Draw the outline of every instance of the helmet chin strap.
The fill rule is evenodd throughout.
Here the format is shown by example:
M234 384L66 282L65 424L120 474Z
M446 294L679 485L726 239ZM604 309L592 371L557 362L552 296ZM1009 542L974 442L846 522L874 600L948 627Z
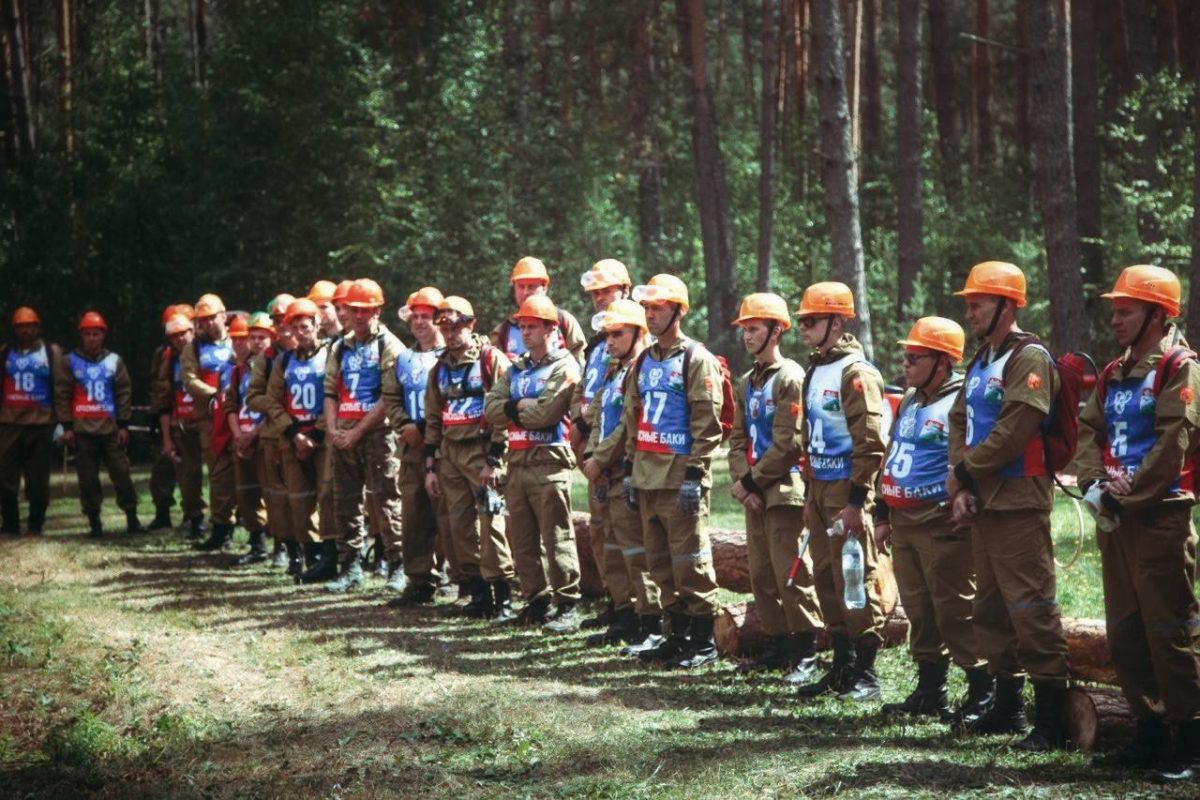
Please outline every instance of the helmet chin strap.
M1143 321L1139 329L1137 334L1130 343L1129 347L1132 348L1137 345L1145 334L1152 319L1155 306L1153 303L1146 302L1144 304L1146 308L1146 312L1144 315Z
M989 339L993 334L998 324L1001 315L1007 303L1007 298L1000 298L997 304L990 323L985 333L979 339L984 340Z
M773 334L777 327L777 323L772 319L768 324L767 333L763 343L754 353L755 357L759 356L767 348L770 343L772 334Z
M926 389L933 380L942 361L946 356L939 354L925 381L920 386L916 387L918 391L924 393Z
M832 332L832 323L833 315L826 315L826 330L824 335L818 344L817 349L819 350L825 346Z

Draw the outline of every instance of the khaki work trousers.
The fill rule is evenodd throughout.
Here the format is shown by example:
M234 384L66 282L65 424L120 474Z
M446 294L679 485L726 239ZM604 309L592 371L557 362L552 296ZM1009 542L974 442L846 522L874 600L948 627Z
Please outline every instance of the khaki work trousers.
M400 543L405 574L409 577L410 585L422 585L432 588L438 585L435 563L435 553L440 521L444 516L442 498L434 502L425 489L423 463L406 461L400 463L398 482L400 491L403 526L403 533ZM389 562L393 559L389 553Z
M830 635L844 635L854 642L871 638L881 643L884 620L876 579L878 558L869 511L863 509L864 529L858 538L864 554L864 581L868 603L861 609L847 609L844 602L845 585L842 567L842 549L846 541L845 536L831 537L827 534L835 516L848 505L850 481L828 481L812 480L805 515L807 527L811 533L810 548L813 559L813 573L822 616Z
M100 478L101 463L106 467L110 480L114 487L119 508L127 512L137 510L137 499L130 475L130 463L126 451L117 445L116 433L101 435L76 433L75 455L80 494L81 507L85 515L100 512L103 496Z
M974 565L970 534L957 532L948 527L932 525L911 527L894 524L891 535L893 567L901 602L909 620L909 652L916 662L945 663L948 658L963 669L982 667L984 663L979 657L972 617L973 602L975 595Z
M661 592L652 575L670 573L671 568L670 553L666 551L658 553L653 564L649 561L639 510L628 508L618 491L610 490L610 499L603 504L606 512L602 515L606 555L614 547L621 556L626 576L624 581L629 587L631 600L622 605L613 593L614 609L626 608L631 601L638 615L660 615L663 610ZM608 583L610 594L614 585L621 586L619 579ZM593 533L598 529L593 525Z
M379 428L364 435L355 446L347 449L329 448L332 453L332 476L336 530L340 564L364 553L367 544L362 518L364 490L369 502L377 504L383 528L385 548L398 556L401 531L401 507L397 481L399 464L395 456L395 438L389 429Z
M279 445L289 511L290 534L284 538L303 543L322 541L318 531L319 521L317 510L319 493L327 463L324 444L320 445L304 460L298 459L293 442L282 440Z
M174 494L176 486L176 476L175 461L160 450L157 455L151 467L148 483L151 498L156 510L169 509L175 505Z
M179 460L174 465L174 475L180 490L182 512L185 519L203 518L206 508L203 492L203 474L204 458L198 427L192 426L181 428L177 425L172 425L169 434L175 447Z
M1123 515L1121 527L1111 532L1097 532L1101 552L1108 640L1120 686L1137 719L1163 718L1174 723L1200 718L1200 611L1194 591L1197 537L1191 523L1191 508L1181 503Z
M256 444L252 458L244 459L235 455L235 485L238 519L244 529L252 533L260 532L265 528L268 520L267 511L264 502L264 485L265 481L263 452Z
M798 553L803 534L805 506L776 505L761 512L746 510L747 551L752 591L764 631L770 637L818 630L823 624L813 576L811 549L805 553L800 570L792 587L787 587L787 580Z
M31 509L46 510L50 499L50 458L53 445L53 425L28 425L4 424L0 427L0 496L11 503L17 504L22 476L25 483L25 495Z
M214 453L212 447L212 422L205 418L198 423L200 442L204 461L208 469L210 515L213 523L233 525L235 521L236 503L236 481L233 456L228 445L220 453Z
M555 603L576 603L580 598L580 569L572 518L570 494L571 469L557 464L539 465L510 465L504 495L509 517L509 540L524 599L529 602L550 594Z
M609 502L597 503L590 500L590 545L600 576L614 608L619 610L634 605L634 588L627 566L622 547L616 542L610 517L610 506ZM590 492L594 491L595 485L589 481L588 487Z
M979 658L987 660L991 674L1001 677L1015 677L1027 672L1034 681L1066 687L1068 678L1067 651L1056 596L1055 568L1048 511L984 511L977 516L972 537L977 586L973 612Z
M271 535L278 541L297 541L297 534L302 533L306 534L298 541L315 541L307 537L307 531L300 531L292 524L291 511L283 468L283 450L291 446L274 438L260 438L258 446L263 466L263 491L267 514L267 520Z
M481 575L486 581L510 580L513 576L512 559L503 515L490 515L484 511L480 494L483 488L479 475L485 463L485 439L475 439L464 441L442 440L436 467L442 491L450 542L454 552L452 563L456 563L465 580Z
M719 609L711 545L707 529L709 510L709 494L707 489L702 495L699 513L695 515L686 514L677 507L678 489L638 490L637 495L648 562L652 570L653 581L661 589L661 601L665 611L676 612L699 618L714 617ZM662 558L662 554L669 554L669 561Z

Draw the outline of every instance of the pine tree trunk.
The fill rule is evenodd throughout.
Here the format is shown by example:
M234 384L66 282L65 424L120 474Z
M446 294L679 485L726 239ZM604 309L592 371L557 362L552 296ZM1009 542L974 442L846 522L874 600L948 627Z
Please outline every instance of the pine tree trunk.
M812 5L812 45L820 119L820 138L822 173L826 203L827 223L830 231L833 278L847 284L856 296L858 313L856 331L869 359L873 356L869 304L865 276L857 184L857 169L851 141L850 112L846 89L845 63L842 51L843 34L838 5L834 0L815 0Z
M882 23L880 0L863 0L863 68L862 91L863 108L862 115L862 153L874 155L879 153L883 130L881 61L879 48Z
M929 0L928 8L931 60L935 110L937 118L938 145L941 156L943 184L947 200L952 207L958 205L961 189L963 124L959 77L966 69L962 62L959 32L963 30L962 0Z
M1193 66L1193 121L1194 143L1193 209L1189 291L1187 310L1187 330L1189 342L1194 343L1200 342L1200 47L1192 46L1190 50ZM1195 3L1191 11L1192 30L1200 31L1200 3Z
M906 319L918 313L917 309L908 308L923 268L923 253L922 118L923 114L922 75L922 51L921 0L898 0L898 15L896 126L898 242L898 287L896 312L899 319Z
M155 77L156 82L161 83L163 78L161 24L161 0L145 0L146 50L147 63Z
M1082 261L1078 233L1072 148L1068 36L1066 21L1058 9L1058 0L1029 0L1026 21L1026 33L1030 48L1031 95L1031 128L1035 183L1040 204L1047 252L1053 342L1058 350L1089 350L1090 331L1083 307L1083 289L1080 271Z
M643 263L652 267L658 265L662 231L662 170L657 115L658 96L655 40L658 0L640 0L631 28L632 78L636 90L629 93L631 103L632 153L638 176L638 222L639 242Z
M793 11L793 60L794 65L793 88L796 110L794 117L797 131L797 157L795 166L796 184L795 191L798 198L806 198L808 186L808 148L805 142L805 131L807 96L807 84L809 68L809 53L806 47L809 25L809 0L794 0Z
M1179 5L1178 0L1157 0L1157 12L1155 16L1155 32L1157 56L1157 68L1178 71L1181 63L1178 33L1180 28L1179 21Z
M1147 80L1151 78L1156 70L1154 41L1154 0L1122 0L1133 78ZM1155 148L1151 139L1141 146L1135 156L1132 179L1142 185L1155 186L1159 182L1155 166ZM1142 245L1151 245L1162 241L1164 237L1158 218L1151 210L1139 209L1137 216L1139 237ZM1145 115L1140 115L1136 128L1138 133L1147 137L1152 121L1144 119Z
M1091 3L1078 1L1072 5L1071 47L1075 151L1075 167L1077 184L1078 224L1087 282L1097 287L1104 282L1101 206L1101 160L1099 136L1099 40L1096 34L1095 6ZM1095 297L1095 292L1088 292L1089 299Z
M706 304L708 315L708 343L715 351L735 360L743 348L737 347L730 325L736 314L738 299L736 280L736 257L729 197L720 142L713 91L708 82L704 30L704 0L676 0L677 17L688 82L688 108L691 120L692 141L706 280Z
M995 146L991 106L992 100L992 79L991 46L977 41L972 48L972 116L974 121L976 152L975 165L987 172L995 166ZM990 0L976 0L975 34L982 39L990 39Z
M850 116L850 128L852 152L857 156L861 150L861 130L862 42L863 0L843 0L844 16L845 53L847 76L847 87Z
M206 0L192 0L192 38L194 81L198 87L205 87L207 83L207 21Z
M28 38L27 15L23 0L2 0L6 38L8 45L8 60L11 65L12 107L18 152L27 156L37 152L39 139L34 108L34 91L36 86Z
M1028 13L1027 6L1030 0L1016 0L1015 29L1016 53L1016 90L1015 129L1014 133L1017 152L1023 154L1028 152L1030 139L1029 100L1030 95L1028 43L1025 19Z
M759 292L769 291L773 233L775 155L777 127L777 86L776 73L778 0L762 0L761 39L761 106L759 147L760 167L759 204L759 227L756 287Z

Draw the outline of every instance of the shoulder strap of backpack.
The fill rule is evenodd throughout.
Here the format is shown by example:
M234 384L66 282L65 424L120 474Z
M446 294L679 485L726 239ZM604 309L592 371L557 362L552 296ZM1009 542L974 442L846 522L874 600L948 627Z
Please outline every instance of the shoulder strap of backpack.
M1009 371L1016 356L1026 348L1032 346L1039 346L1049 354L1048 350L1042 344L1040 338L1034 334L1030 334L1017 341L1009 352L1009 357L1002 372L1002 378L1007 384ZM1050 355L1050 360L1053 365L1053 357Z
M1197 359L1197 354L1185 346L1175 345L1167 350L1158 367L1153 388L1154 397L1160 396L1162 390L1184 362L1190 359Z
M1102 409L1106 401L1107 389L1107 384L1122 362L1122 359L1118 357L1107 363L1101 370L1097 378L1095 390L1098 394Z
M494 383L495 376L494 361L496 348L489 344L485 344L481 349L480 357L481 375L485 390L490 390Z
M690 393L689 378L690 380L690 366L693 354L699 345L698 341L691 341L687 346L684 352L682 363L684 390L685 396Z
M645 347L638 355L633 363L632 367L635 377L635 392L636 390L636 379L640 372L645 361L649 354L649 347Z

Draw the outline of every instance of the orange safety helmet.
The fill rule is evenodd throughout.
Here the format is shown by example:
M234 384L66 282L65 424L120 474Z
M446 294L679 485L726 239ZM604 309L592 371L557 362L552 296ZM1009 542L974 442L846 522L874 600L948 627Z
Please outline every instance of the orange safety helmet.
M744 298L740 306L739 315L731 324L740 325L750 320L764 320L773 321L781 324L784 330L790 329L791 323L786 301L779 295L772 293L753 293Z
M248 318L244 315L238 314L233 316L228 329L228 335L232 338L241 338L248 337L249 331Z
M273 318L286 316L287 311L296 298L288 293L280 293L267 304L267 311Z
M688 289L681 279L674 275L668 274L659 274L652 277L646 285L641 285L634 288L632 294L633 300L640 303L657 303L672 302L680 305L686 313L690 308Z
M168 319L164 325L165 332L168 336L172 336L182 332L192 330L194 326L191 320L186 315L177 313Z
M384 304L384 297L382 289L377 282L368 278L361 278L354 281L347 291L345 298L345 304L355 308L378 308Z
M40 319L36 311L29 306L24 306L15 310L12 319L12 325L40 325Z
M461 296L449 296L444 298L438 307L438 318L454 313L460 318L473 319L476 317L471 303Z
M191 304L185 303L181 303L174 306L175 312L177 314L181 314L187 317L189 321L194 319L195 315L195 309Z
M306 297L295 299L287 306L284 322L290 324L294 318L302 316L311 317L315 320L319 317L319 310L316 303Z
M537 294L526 298L514 316L514 320L529 319L535 319L554 324L558 323L558 313L555 305L546 294Z
M1119 275L1112 290L1100 296L1105 299L1126 298L1139 300L1159 305L1165 309L1168 317L1178 317L1181 309L1181 286L1178 277L1171 271L1158 266L1148 265L1135 265L1125 268Z
M338 286L329 280L317 280L309 290L307 297L317 303L331 302Z
M444 297L439 289L427 286L410 293L405 304L397 311L400 319L407 322L410 318L415 308L421 306L431 308L436 313Z
M198 319L212 317L226 311L225 305L219 296L212 294L204 294L196 303L194 317Z
M510 276L510 283L525 280L536 280L548 285L550 281L547 269L542 261L532 256L525 256L516 262Z
M907 347L918 347L937 351L949 355L956 363L962 359L965 343L965 334L963 329L956 321L936 316L919 318L913 325L907 337L897 342Z
M82 315L77 330L98 329L108 331L108 326L102 315L95 311L88 311Z
M632 326L640 328L644 332L648 332L648 328L645 310L642 305L630 299L621 298L611 302L605 310L597 313L593 316L591 322L593 330L598 332L607 331L625 326Z
M347 279L338 283L331 299L334 304L344 304L350 288L354 283L355 280Z
M1026 306L1026 280L1024 274L1020 268L1010 263L994 261L988 261L973 265L962 290L953 294L966 297L981 295L995 296L1013 300L1018 308Z
M274 336L275 332L273 320L269 314L261 311L250 314L247 324L249 330L262 330Z
M581 277L580 282L583 289L588 292L597 291L614 286L630 287L632 283L625 265L620 261L613 259L602 259L593 264L590 270L584 273Z
M180 312L176 304L172 304L165 307L161 316L161 321L164 326L170 318L180 313Z
M796 316L801 317L817 315L839 315L849 319L856 318L855 305L852 291L846 284L834 281L814 283L805 289Z

